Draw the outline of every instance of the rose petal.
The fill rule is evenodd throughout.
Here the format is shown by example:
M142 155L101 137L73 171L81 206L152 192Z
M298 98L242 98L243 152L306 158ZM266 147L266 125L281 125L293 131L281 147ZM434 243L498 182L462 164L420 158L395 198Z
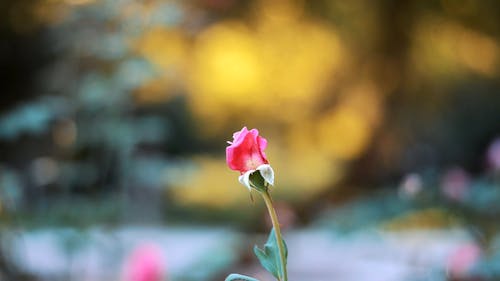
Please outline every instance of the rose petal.
M242 130L239 131L234 133L233 136L233 143L240 141L242 141L244 137L248 134L249 131L248 131L247 127L243 127Z
M257 129L248 130L245 126L241 131L237 132L233 135L234 141L226 149L226 161L229 167L234 170L240 171L242 174L250 170L254 170L259 166L263 164L269 164L262 149L265 149L268 141L258 135L259 133Z
M259 152L261 156L265 161L267 163L268 163L267 158L264 152L267 146L267 140L264 138L260 136L257 137L257 142L260 150Z

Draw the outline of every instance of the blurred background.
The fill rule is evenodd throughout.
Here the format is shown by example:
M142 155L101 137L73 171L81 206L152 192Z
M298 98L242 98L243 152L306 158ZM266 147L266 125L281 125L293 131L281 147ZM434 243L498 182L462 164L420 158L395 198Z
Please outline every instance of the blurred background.
M385 0L319 1L291 0L8 0L0 2L0 209L0 280L171 281L223 280L228 273L237 272L272 281L271 276L261 270L251 252L254 243L263 244L270 225L260 197L253 204L246 188L237 182L238 173L228 169L225 162L225 144L241 127L257 128L270 143L266 153L276 173L276 188L272 190L289 249L290 280L383 280L406 281L441 280L500 280L500 1L455 0L407 1Z

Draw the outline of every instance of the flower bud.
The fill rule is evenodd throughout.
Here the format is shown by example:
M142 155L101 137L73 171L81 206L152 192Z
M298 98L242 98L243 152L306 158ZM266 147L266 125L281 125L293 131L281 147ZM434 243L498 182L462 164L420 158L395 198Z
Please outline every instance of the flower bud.
M250 190L253 188L260 190L267 189L267 184L274 185L274 172L267 159L264 151L267 146L267 140L260 136L257 129L248 130L245 126L242 130L233 134L233 141L227 143L231 144L226 148L226 160L229 168L240 172L239 181Z

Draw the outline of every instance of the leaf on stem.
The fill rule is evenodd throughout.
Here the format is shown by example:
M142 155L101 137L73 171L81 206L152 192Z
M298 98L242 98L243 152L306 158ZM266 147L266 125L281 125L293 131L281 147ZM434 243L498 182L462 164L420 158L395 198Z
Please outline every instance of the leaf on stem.
M256 244L254 247L254 252L263 267L275 277L281 281L284 275L284 270L281 265L280 258L279 248L277 242L275 232L273 227L267 241L264 245L264 249L260 249ZM284 240L280 241L283 243L285 251L285 267L286 265L286 259L288 255L288 250L286 244Z

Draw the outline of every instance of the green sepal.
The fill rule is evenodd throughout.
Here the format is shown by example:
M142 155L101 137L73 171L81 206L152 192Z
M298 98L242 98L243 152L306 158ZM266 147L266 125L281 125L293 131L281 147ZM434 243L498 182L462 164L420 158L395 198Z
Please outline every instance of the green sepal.
M280 258L279 248L277 242L275 232L273 227L270 233L267 241L264 245L264 249L260 249L256 244L254 247L254 252L263 267L275 277L281 281L284 275L284 270L281 265ZM280 241L283 243L285 251L285 267L287 262L288 250L286 244L284 240Z
M258 281L260 280L251 277L239 274L235 274L233 273L226 277L225 281L241 280L248 281Z
M260 192L266 192L267 190L267 185L265 180L262 176L259 170L256 171L250 174L249 179L251 184L253 188Z

